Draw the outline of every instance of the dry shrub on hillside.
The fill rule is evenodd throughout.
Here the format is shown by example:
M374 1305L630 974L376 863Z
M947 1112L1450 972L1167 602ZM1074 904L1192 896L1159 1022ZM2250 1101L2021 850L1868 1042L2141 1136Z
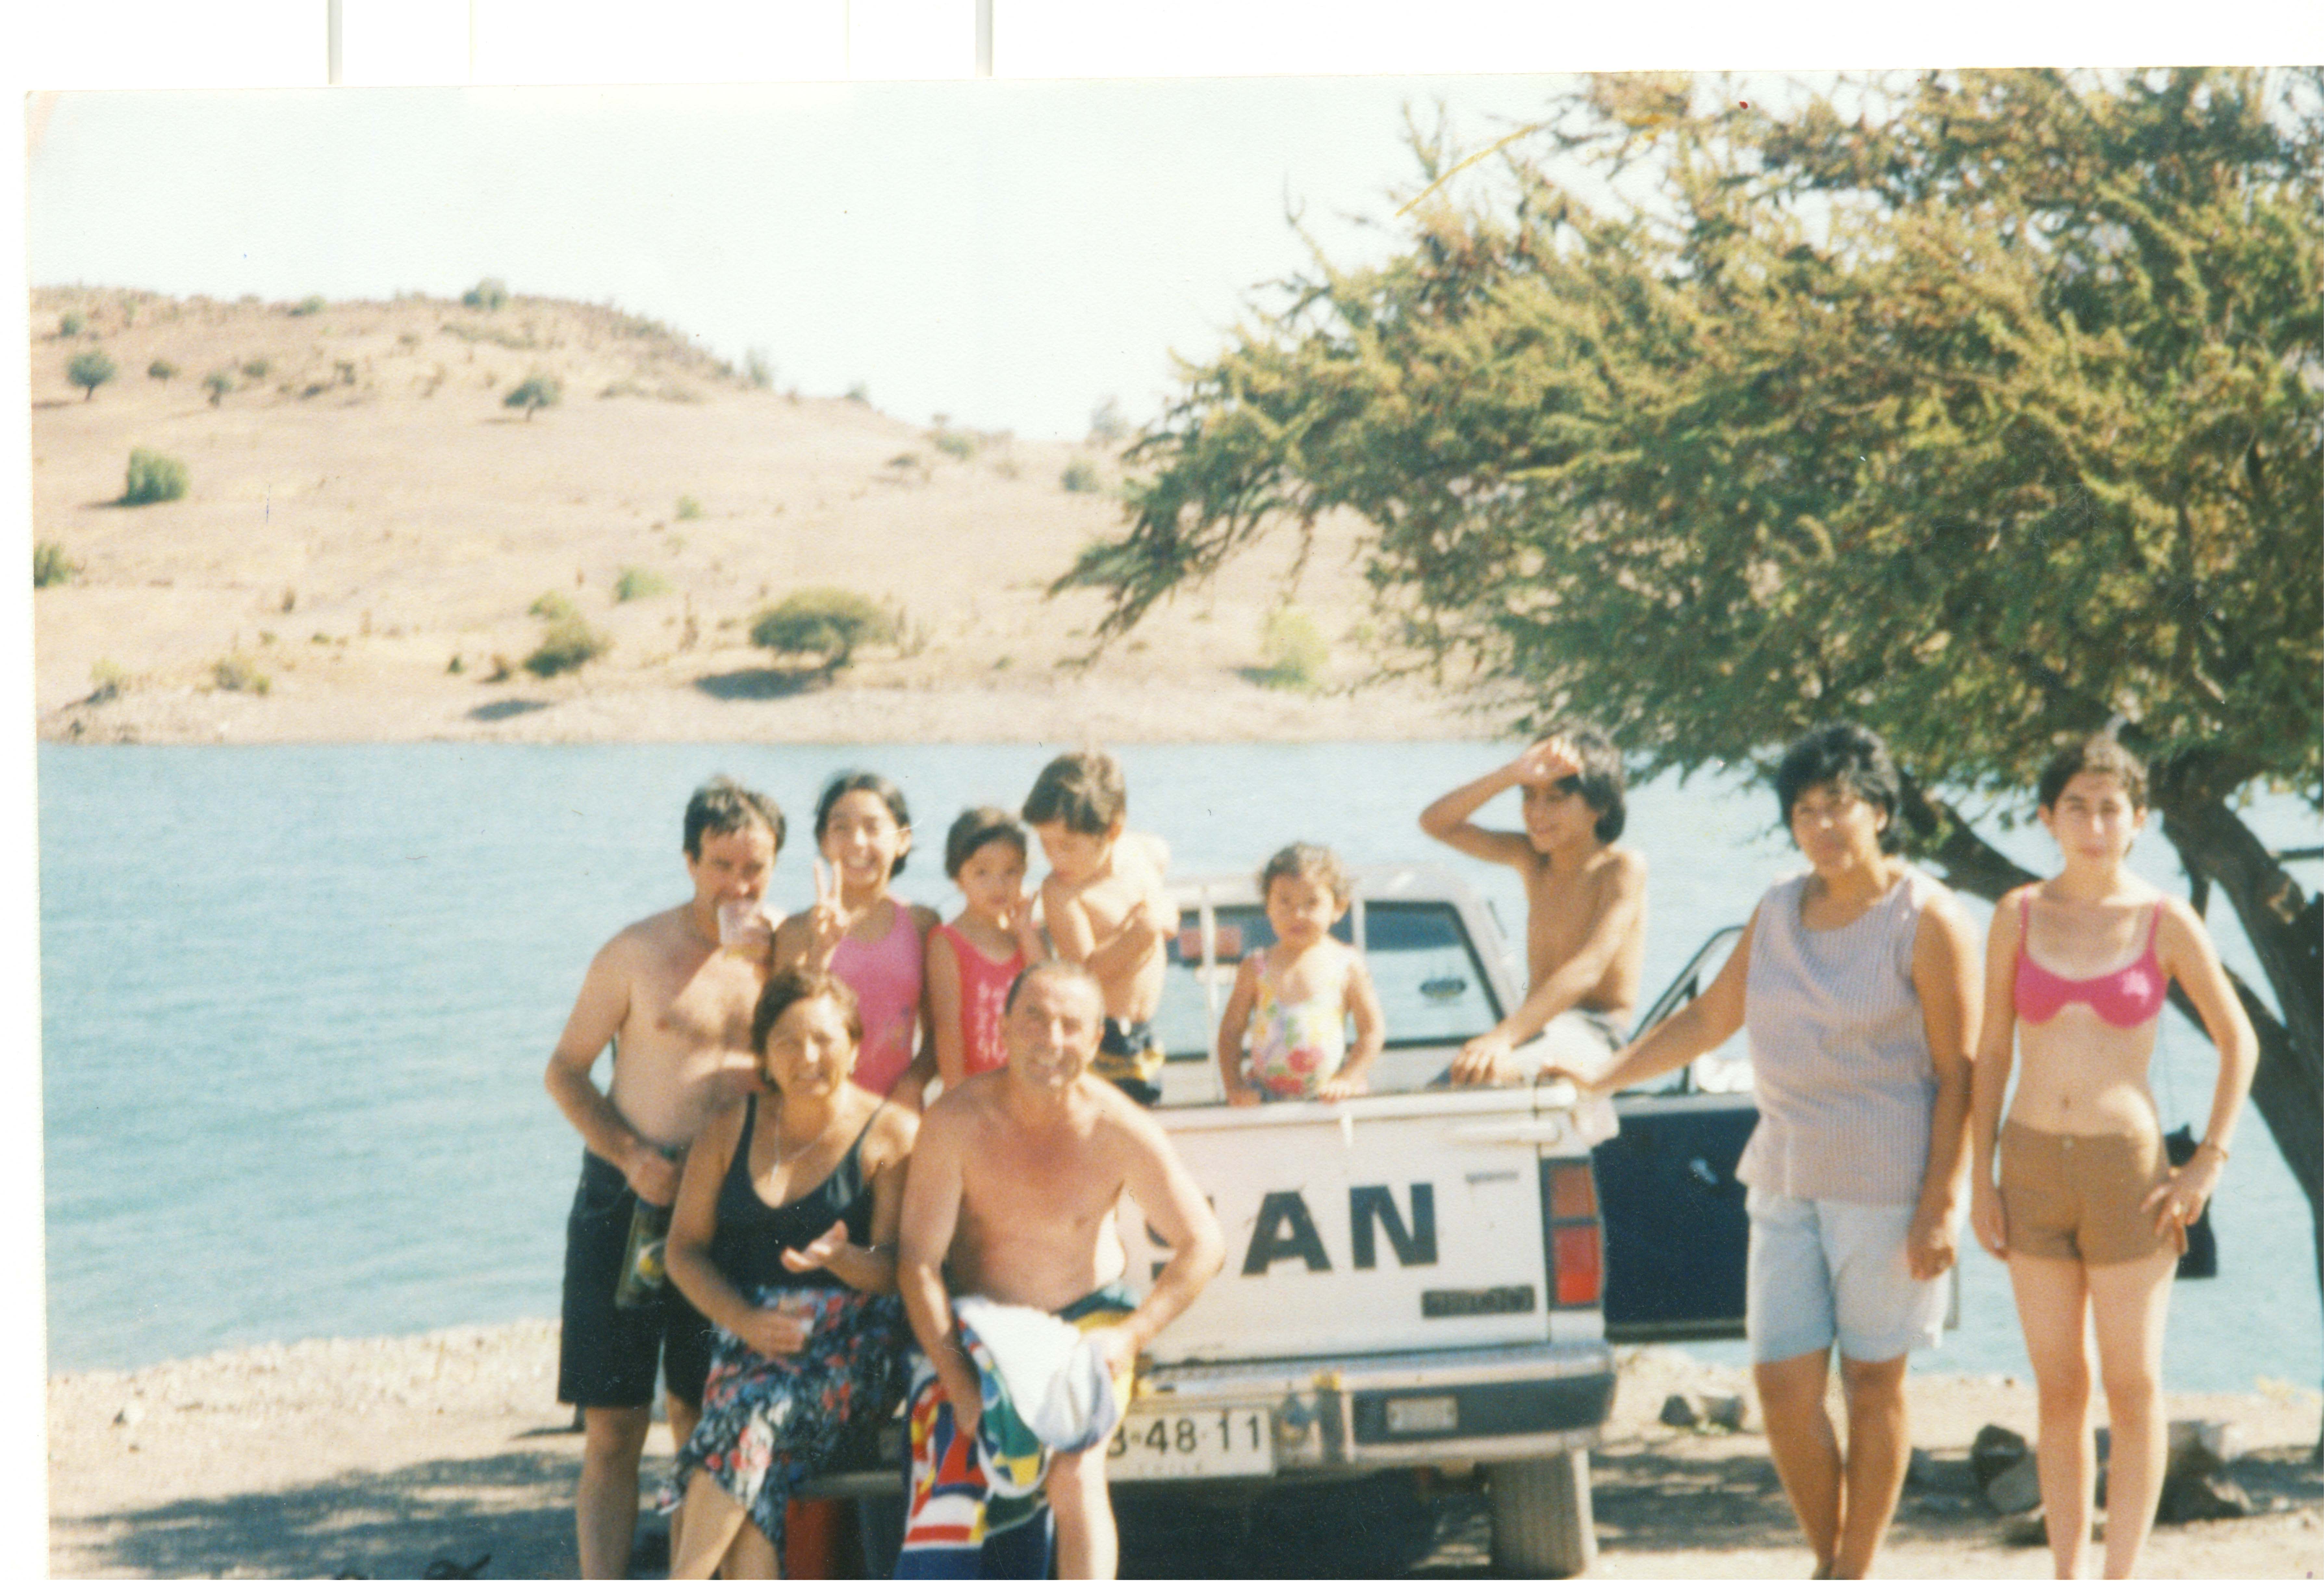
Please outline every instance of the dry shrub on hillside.
M833 587L812 587L796 592L754 619L750 634L753 645L787 657L819 658L826 673L845 666L858 646L892 642L898 638L897 622L890 611L869 597L853 590Z
M140 448L133 450L127 461L123 504L138 505L173 501L182 498L188 491L189 481L186 464L175 458L155 451Z
M41 589L69 583L81 567L69 557L62 545L51 540L42 540L34 546L32 560L34 588Z
M671 584L667 578L658 572L648 567L630 566L622 569L614 586L614 598L617 602L624 602L668 593L671 589Z
M213 685L219 690L264 695L271 692L271 676L253 661L237 652L220 659L212 666Z
M611 637L587 624L578 614L569 614L549 621L540 646L522 661L525 668L539 677L547 678L578 668L608 652L613 645Z

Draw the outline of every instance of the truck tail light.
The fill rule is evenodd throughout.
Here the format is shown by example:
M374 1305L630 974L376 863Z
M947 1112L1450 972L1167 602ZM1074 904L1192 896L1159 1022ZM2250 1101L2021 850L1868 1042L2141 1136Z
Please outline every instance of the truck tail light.
M1549 1256L1553 1305L1562 1308L1600 1305L1603 1286L1603 1248L1602 1227L1591 1165L1587 1159L1544 1161L1541 1166L1545 1233Z
M1602 1262L1600 1233L1597 1224L1558 1226L1551 1232L1554 1251L1554 1283L1556 1305L1563 1307L1587 1307L1600 1302L1602 1284Z

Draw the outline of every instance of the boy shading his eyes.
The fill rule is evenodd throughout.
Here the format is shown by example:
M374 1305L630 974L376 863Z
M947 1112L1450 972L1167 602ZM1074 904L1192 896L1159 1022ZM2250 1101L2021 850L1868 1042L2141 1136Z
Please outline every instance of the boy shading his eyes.
M1422 831L1465 854L1517 869L1526 890L1528 992L1494 1027L1466 1043L1447 1073L1455 1084L1486 1084L1526 1078L1514 1050L1537 1036L1545 1038L1544 1062L1567 1068L1594 1069L1622 1045L1637 1001L1645 934L1645 861L1638 853L1613 843L1624 828L1624 773L1618 754L1602 733L1588 726L1559 726L1510 762L1440 797L1420 814ZM1486 804L1512 787L1522 792L1523 832L1482 828L1471 820Z

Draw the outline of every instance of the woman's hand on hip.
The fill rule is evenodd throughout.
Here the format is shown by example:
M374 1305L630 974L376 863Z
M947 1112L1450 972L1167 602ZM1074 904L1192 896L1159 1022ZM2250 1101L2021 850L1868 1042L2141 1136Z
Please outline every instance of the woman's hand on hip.
M1977 1239L1992 1256L2006 1260L2006 1210L1997 1188L1989 1181L1977 1181L1972 1186L1970 1222Z
M2176 1238L2183 1252L2186 1228L2201 1216L2217 1184L2222 1165L2217 1154L2200 1150L2188 1164L2171 1170L2169 1177L2148 1194L2142 1206L2144 1210L2154 1214L2158 1233Z

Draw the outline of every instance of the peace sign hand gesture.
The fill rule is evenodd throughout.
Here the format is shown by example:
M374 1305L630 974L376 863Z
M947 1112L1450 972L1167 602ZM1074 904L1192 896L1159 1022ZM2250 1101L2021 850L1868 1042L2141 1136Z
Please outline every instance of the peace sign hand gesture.
M814 859L812 867L816 897L809 915L810 937L806 963L816 971L827 970L834 951L853 921L843 909L836 873L819 856Z

